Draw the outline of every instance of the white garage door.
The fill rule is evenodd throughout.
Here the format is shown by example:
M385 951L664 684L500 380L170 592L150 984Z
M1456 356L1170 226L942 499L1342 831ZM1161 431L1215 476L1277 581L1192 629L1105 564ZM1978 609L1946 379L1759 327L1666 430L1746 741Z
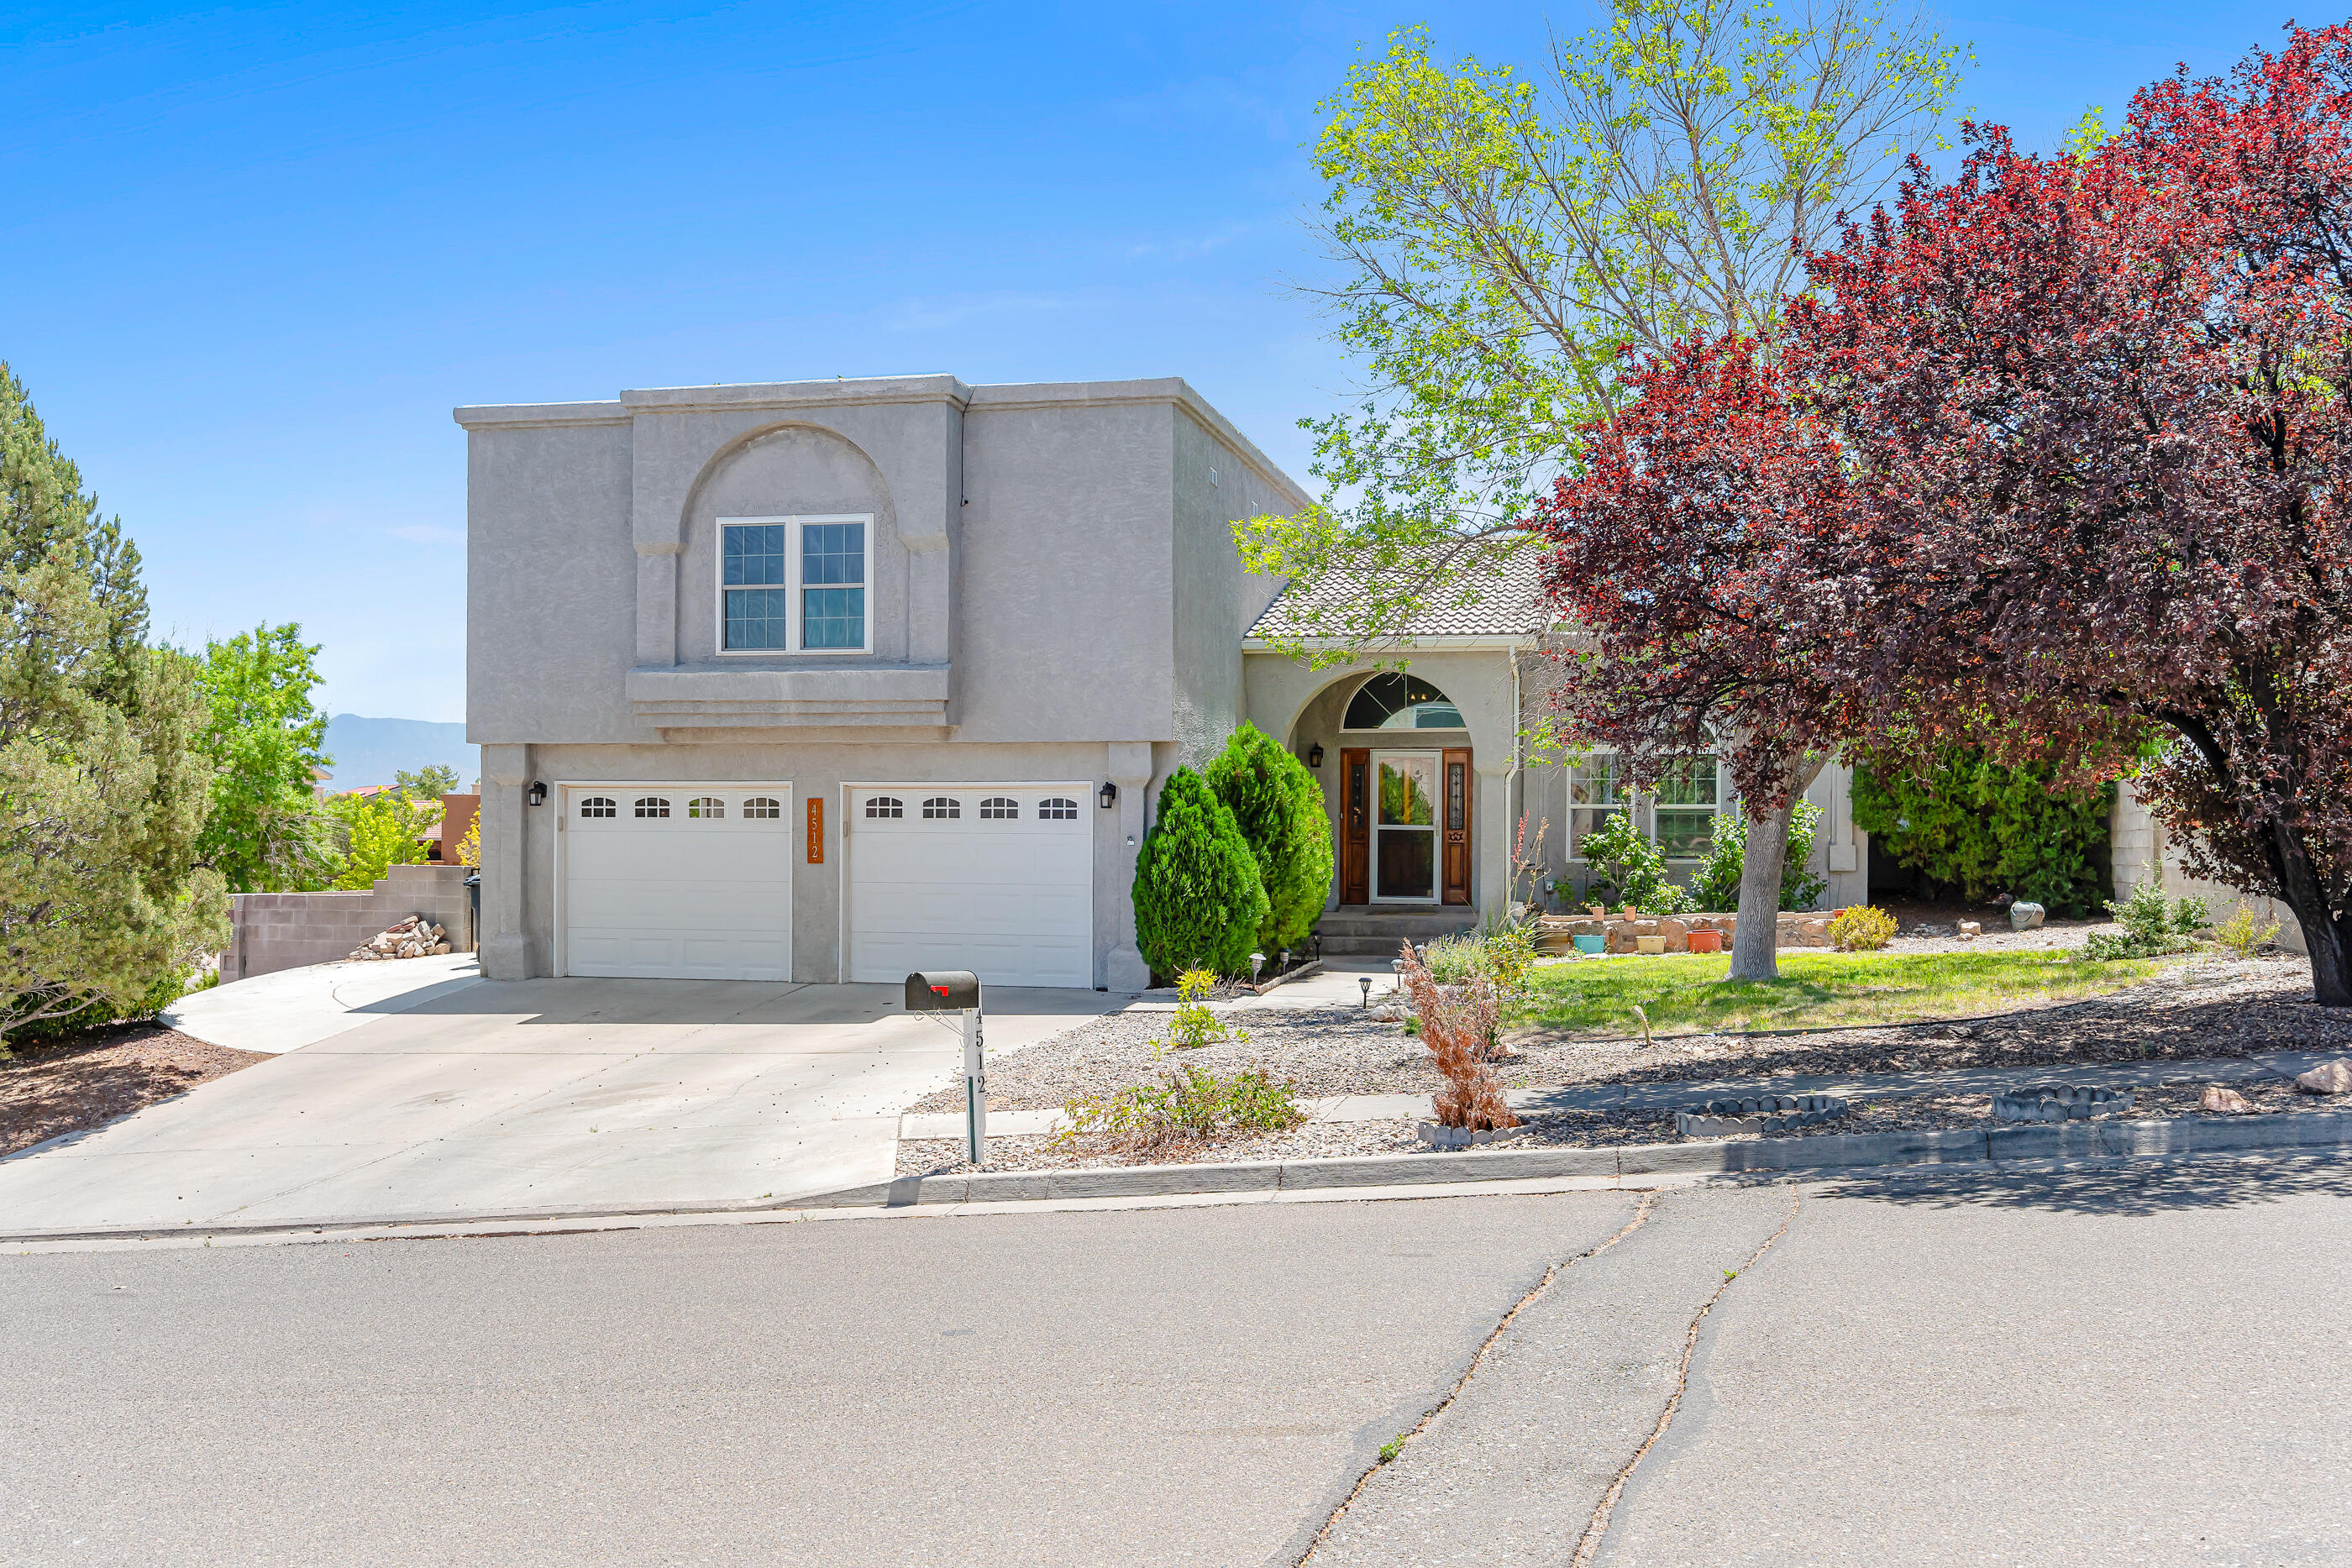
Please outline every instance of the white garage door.
M791 856L796 845L788 788L770 786L575 786L565 790L564 972L574 976L783 980L790 977Z
M917 969L971 969L987 984L1084 988L1092 986L1090 796L1085 785L988 786L902 785L854 788L849 793L851 976L855 980L895 983Z

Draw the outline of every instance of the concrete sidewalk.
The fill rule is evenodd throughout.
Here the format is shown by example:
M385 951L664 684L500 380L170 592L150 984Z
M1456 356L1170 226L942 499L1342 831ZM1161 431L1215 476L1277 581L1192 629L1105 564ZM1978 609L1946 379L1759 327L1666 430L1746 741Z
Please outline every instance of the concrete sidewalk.
M272 1054L296 1050L454 992L481 978L474 954L467 953L390 961L344 961L289 969L189 993L161 1016L175 1030L215 1045Z

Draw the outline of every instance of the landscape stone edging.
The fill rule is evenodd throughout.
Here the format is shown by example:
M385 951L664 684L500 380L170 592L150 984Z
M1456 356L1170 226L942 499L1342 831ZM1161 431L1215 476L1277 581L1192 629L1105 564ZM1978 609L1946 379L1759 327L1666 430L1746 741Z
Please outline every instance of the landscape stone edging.
M2331 1145L2352 1143L2352 1113L2330 1112L2237 1117L2011 1124L1985 1129L1943 1129L1730 1142L1467 1152L1450 1155L1362 1155L1278 1162L1127 1166L910 1177L795 1200L793 1207L877 1207L1523 1180L1556 1177L1790 1171L1850 1167L2103 1158Z

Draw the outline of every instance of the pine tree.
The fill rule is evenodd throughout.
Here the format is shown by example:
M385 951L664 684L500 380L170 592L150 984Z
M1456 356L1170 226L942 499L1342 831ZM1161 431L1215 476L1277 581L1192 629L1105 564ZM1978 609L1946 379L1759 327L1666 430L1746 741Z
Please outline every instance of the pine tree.
M81 490L79 474L47 436L14 377L0 364L0 1031L44 1019L131 1009L226 936L221 880L196 862L213 770L195 745L205 713L188 659L145 646L146 609L135 550Z

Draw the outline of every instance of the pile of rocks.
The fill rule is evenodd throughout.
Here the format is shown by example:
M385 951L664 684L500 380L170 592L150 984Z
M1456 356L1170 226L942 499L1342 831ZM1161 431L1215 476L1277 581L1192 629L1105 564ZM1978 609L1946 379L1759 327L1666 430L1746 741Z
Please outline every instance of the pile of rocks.
M369 961L410 958L450 953L451 946L446 939L446 930L420 915L401 920L348 956L351 959Z

